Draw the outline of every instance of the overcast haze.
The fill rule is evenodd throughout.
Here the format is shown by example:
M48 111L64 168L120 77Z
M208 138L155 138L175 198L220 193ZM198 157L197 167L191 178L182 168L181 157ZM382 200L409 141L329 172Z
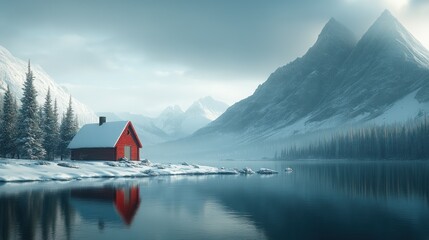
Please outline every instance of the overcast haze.
M117 112L125 111L155 115L167 106L177 104L184 108L188 107L194 100L209 95L230 105L248 96L277 68L304 54L315 41L319 32L331 16L337 19L360 37L384 9L389 9L425 47L429 48L429 32L427 27L429 22L429 0L335 0L313 1L308 0L258 1L206 0L182 1L105 1L1 1L0 14L0 44L21 59L31 59L33 63L40 65L59 83L68 89L71 94L98 112L104 111Z

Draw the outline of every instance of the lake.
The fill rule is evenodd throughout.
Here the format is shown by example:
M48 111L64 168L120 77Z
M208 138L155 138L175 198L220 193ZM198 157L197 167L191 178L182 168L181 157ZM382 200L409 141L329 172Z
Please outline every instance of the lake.
M255 170L261 167L267 167L280 171L278 175L216 175L159 177L124 179L98 179L64 182L43 182L9 183L0 185L0 239L128 239L406 239L429 239L429 163L421 161L361 161L308 160L304 161L241 161L199 162L213 166L240 167L250 166ZM283 171L287 167L292 167L294 171L290 173Z

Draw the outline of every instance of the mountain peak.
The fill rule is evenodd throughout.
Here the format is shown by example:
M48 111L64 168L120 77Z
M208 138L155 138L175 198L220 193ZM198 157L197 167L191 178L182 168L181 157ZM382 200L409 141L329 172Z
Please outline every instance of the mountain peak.
M394 17L390 11L386 9L377 19L373 24L370 29L370 30L376 28L378 29L376 30L393 31L403 30L407 31L405 29L398 20Z
M408 61L414 61L425 67L429 67L429 53L425 47L393 16L389 10L385 10L371 26L358 43L361 46L380 46L377 49L390 56L394 55L408 59Z
M326 23L318 37L318 38L315 44L312 48L315 49L321 48L323 49L328 48L332 48L329 46L335 46L339 47L343 46L347 46L347 48L352 47L356 44L356 39L353 33L349 29L339 22L333 18L329 18L331 19Z
M199 103L205 106L210 106L218 108L227 108L228 106L228 105L222 102L217 100L210 96L206 96L206 97L201 98L194 102L193 104Z
M396 19L391 12L387 9L385 9L382 14L381 14L379 18L391 18Z
M229 106L225 103L218 101L214 99L210 96L206 96L206 97L200 99L196 101L186 110L186 114L191 115L202 115L206 117L207 119L214 120L224 112L226 111L226 110Z
M206 97L201 98L196 101L196 102L207 103L213 102L217 100L215 100L210 96L206 96Z
M334 18L330 18L330 20L326 23L321 32L319 35L318 40L323 40L327 37L331 38L338 37L342 38L346 37L349 38L354 38L353 34L349 29L339 22Z
M343 28L344 26L334 18L332 16L327 23L325 25L322 31L323 32L327 30L328 29Z
M335 59L341 62L345 59L342 58L346 57L356 44L356 39L353 33L346 27L333 18L329 18L331 19L327 22L318 36L316 43L312 46L302 58L312 61L316 59L323 58Z
M179 105L171 105L173 106L169 106L164 109L160 115L171 114L179 114L183 113L183 111Z

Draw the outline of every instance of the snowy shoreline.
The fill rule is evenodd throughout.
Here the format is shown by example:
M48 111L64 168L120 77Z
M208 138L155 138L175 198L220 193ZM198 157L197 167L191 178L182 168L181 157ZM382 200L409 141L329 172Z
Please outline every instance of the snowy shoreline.
M249 168L237 169L229 169L206 166L185 163L179 164L166 164L152 163L148 161L72 161L68 160L64 161L51 161L31 160L9 159L0 159L0 182L17 182L40 181L63 181L78 180L90 178L114 178L129 177L134 178L158 176L189 175L226 175L249 174L254 174L255 172ZM275 174L279 172L266 168L262 168L255 173L262 174Z

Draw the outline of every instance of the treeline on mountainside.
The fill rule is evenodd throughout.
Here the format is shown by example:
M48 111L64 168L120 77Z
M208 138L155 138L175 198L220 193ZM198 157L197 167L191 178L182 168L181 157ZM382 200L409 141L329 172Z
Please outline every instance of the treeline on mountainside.
M407 123L376 126L350 130L334 134L332 136L323 138L316 142L303 146L289 146L281 150L280 153L276 153L275 159L307 159L311 158L334 159L393 159L397 160L414 159L429 159L429 118L425 116L416 120L407 122Z
M67 158L70 154L67 148L69 143L77 132L78 126L77 119L72 108L71 98L70 97L68 109L63 115L60 124L56 99L53 103L49 89L43 106L39 106L36 100L37 94L34 84L34 77L29 64L23 89L23 95L19 109L16 98L12 95L9 86L2 99L2 103L0 107L0 156L8 158L39 159L43 159L52 160L59 156L62 159Z

